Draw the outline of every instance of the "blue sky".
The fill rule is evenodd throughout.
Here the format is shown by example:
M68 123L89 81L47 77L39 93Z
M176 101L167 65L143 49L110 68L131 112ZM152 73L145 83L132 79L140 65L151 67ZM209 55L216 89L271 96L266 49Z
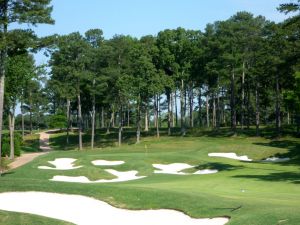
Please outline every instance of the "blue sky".
M52 0L53 10L52 16L56 21L55 25L40 25L37 27L32 27L36 32L40 36L50 35L55 33L60 34L67 34L76 31L83 33L89 29L94 28L99 28L103 30L105 38L110 38L116 34L120 34L131 35L135 37L139 37L150 34L155 35L160 31L169 28L173 28L182 27L188 29L204 30L207 23L212 23L218 20L225 20L234 14L239 11L248 11L256 15L264 15L267 19L278 22L282 21L286 15L279 13L276 9L280 3L288 2L290 0ZM37 53L36 59L38 64L46 62L46 58Z
M234 14L238 11L247 11L251 12L255 15L263 15L268 19L278 22L283 20L285 16L277 11L276 8L281 3L290 1L288 0L51 0L54 8L52 15L56 22L55 26L43 25L39 25L35 30L40 36L49 35L54 33L65 34L75 31L79 31L83 33L90 28L101 28L104 32L105 37L109 38L116 34L128 34L137 37L149 34L155 35L161 30L168 28L176 28L180 26L189 29L198 29L203 30L207 23L211 23L217 20L225 20Z

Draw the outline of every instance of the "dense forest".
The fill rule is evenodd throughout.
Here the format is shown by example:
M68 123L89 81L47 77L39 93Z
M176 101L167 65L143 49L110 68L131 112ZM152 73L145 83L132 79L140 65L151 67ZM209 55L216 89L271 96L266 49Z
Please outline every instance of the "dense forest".
M280 24L267 20L262 16L255 16L248 12L239 12L224 21L217 21L207 25L204 31L180 28L163 30L154 36L149 35L138 38L116 34L112 39L105 40L102 29L90 29L83 35L77 32L62 36L58 35L40 38L31 30L17 29L9 30L9 24L16 22L33 24L54 22L49 16L51 12L50 0L23 1L25 5L18 4L19 1L0 0L1 45L0 81L0 125L5 129L9 129L10 145L10 152L2 151L2 156L9 155L14 158L14 130L22 130L22 135L28 130L51 128L66 128L68 132L76 128L79 135L79 149L82 149L82 132L92 132L91 149L94 145L95 129L103 128L110 132L110 128L118 128L119 137L118 142L121 146L123 127L136 127L136 143L140 141L141 132L152 128L159 138L161 128L166 128L169 136L178 127L183 137L190 128L200 127L218 130L224 127L230 127L234 136L238 129L245 130L255 126L256 136L260 136L260 127L267 126L274 128L274 135L280 136L286 127L291 128L296 136L300 134L300 0L280 5L278 10L291 16ZM44 51L49 58L49 64L36 66L34 54L39 51ZM21 113L16 116L16 110L20 105Z

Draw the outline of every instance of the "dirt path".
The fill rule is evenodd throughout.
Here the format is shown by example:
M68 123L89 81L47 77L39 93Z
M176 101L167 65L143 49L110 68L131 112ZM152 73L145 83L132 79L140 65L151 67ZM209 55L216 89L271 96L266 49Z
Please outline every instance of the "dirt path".
M48 134L52 131L47 131L45 132L41 132L40 135L40 140L39 138L40 145L40 149L44 152L51 151L51 146L50 148L49 142L50 134Z
M36 153L29 153L23 154L19 157L14 160L13 162L8 165L9 169L9 170L17 168L25 164L26 164L34 159L39 156L42 155L46 154L48 152L38 152Z
M13 162L8 165L9 169L9 170L14 169L28 163L37 157L41 155L47 154L48 152L52 150L50 146L49 145L49 140L50 134L52 130L51 131L47 131L39 133L40 135L40 141L39 139L40 145L40 149L44 152L28 153L22 154L20 157L16 158Z

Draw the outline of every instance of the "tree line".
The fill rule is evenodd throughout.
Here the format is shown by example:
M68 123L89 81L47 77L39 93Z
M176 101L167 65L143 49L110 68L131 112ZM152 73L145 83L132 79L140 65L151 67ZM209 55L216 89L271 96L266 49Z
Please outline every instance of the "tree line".
M16 103L22 103L22 117L49 117L55 122L62 121L62 126L67 128L67 144L69 140L69 132L74 127L78 127L79 149L82 149L82 135L85 130L91 130L91 148L94 149L95 128L105 128L109 134L111 127L118 127L118 145L122 144L123 127L136 127L136 142L140 142L141 130L148 131L150 127L154 127L159 138L161 127L166 127L168 135L172 135L174 128L180 127L181 135L185 135L188 128L205 127L217 129L230 126L234 135L238 127L245 130L252 126L256 126L256 135L260 136L260 126L274 124L276 136L282 133L282 123L295 127L299 136L300 116L299 32L300 24L299 14L300 0L293 3L279 5L279 10L284 13L294 12L290 18L280 23L269 21L262 16L255 16L247 12L239 12L224 21L218 21L207 25L204 31L180 28L163 30L154 36L149 35L138 38L116 34L112 39L104 39L102 29L90 29L83 35L77 32L61 36L55 35L41 39L37 38L31 31L13 30L11 38L3 26L2 37L11 40L2 51L2 57L6 58L6 67L2 65L2 79L7 73L5 99L5 107L8 112L4 114L8 119L12 137ZM45 68L35 66L31 51L38 50L47 46L47 53L50 57L49 63L50 71L47 78ZM33 1L43 3L44 17L25 21L35 23L51 23L49 1Z

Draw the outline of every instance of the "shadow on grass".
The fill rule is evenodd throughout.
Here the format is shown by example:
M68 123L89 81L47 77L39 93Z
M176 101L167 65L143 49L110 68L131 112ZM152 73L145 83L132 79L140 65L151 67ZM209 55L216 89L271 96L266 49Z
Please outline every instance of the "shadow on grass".
M300 142L291 140L275 140L268 143L255 143L253 144L270 147L283 148L288 150L288 152L286 153L279 153L274 155L274 157L283 158L290 158L291 160L284 162L278 162L275 164L286 165L296 165L300 166Z
M237 175L232 177L237 178L246 178L260 180L267 181L280 182L284 181L289 182L296 184L300 184L300 173L298 172L282 172L278 173L271 173L267 175Z
M15 173L14 171L6 171L2 173L1 176L4 177L8 175L8 176Z
M223 127L217 130L201 128L193 128L187 129L186 137L204 137L221 138L225 138L234 136L241 137L256 137L255 129L252 127L248 129L238 129L235 135L229 127ZM106 129L97 129L95 135L95 148L101 148L117 146L118 138L118 128L111 128L110 133L106 133ZM68 146L66 140L66 135L52 136L50 141L52 146L57 150L67 150L74 149L78 148L78 131L74 129L74 133L70 133ZM128 145L136 143L136 128L132 128L124 127L122 134L122 144L128 144ZM266 127L261 130L261 137L263 137L271 139L274 135L274 127ZM83 144L84 148L89 148L91 139L91 133L88 129L83 135ZM156 130L157 129L153 128L146 132L141 130L141 138L150 137L156 137ZM177 137L181 136L181 129L178 127L171 129L172 133L171 137ZM164 137L168 136L167 128L163 127L165 128L160 128L160 136Z
M229 164L222 163L218 163L210 162L211 163L202 164L195 167L196 169L200 170L207 169L223 171L230 171L238 169L241 169L245 167L243 166L237 166Z
M28 138L24 140L22 146L21 145L21 150L25 152L41 152L40 147L39 139L39 135L35 135L30 138L30 139Z
M242 129L239 127L237 127L236 132L233 132L231 128L229 127L222 127L218 129L204 128L192 128L188 130L187 135L187 136L196 137L204 136L211 137L230 137L234 136L243 137L257 137L256 133L256 129L253 127L246 128ZM275 128L271 126L267 126L262 128L261 128L259 132L259 137L263 137L269 139L277 138L276 137L276 135ZM289 135L290 136L294 136L296 132L290 131L292 130L287 128L282 130L285 132L282 132L281 137Z

